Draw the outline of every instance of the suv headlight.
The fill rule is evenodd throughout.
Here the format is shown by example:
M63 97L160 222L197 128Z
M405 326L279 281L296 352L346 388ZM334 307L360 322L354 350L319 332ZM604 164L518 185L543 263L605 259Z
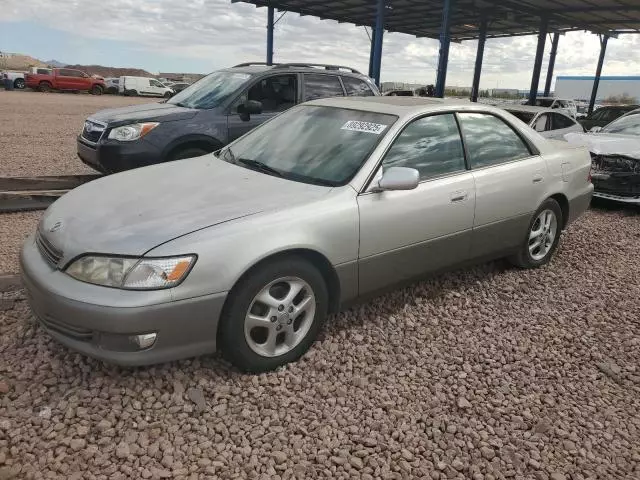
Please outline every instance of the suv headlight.
M143 290L162 289L176 286L184 280L193 266L197 257L193 255L175 257L151 258L115 257L88 255L79 258L69 265L65 270L67 274L78 280L98 285L122 289Z
M145 123L139 123L122 126L114 128L111 130L108 136L109 139L121 141L125 142L138 140L144 136L160 124L157 122L147 122Z

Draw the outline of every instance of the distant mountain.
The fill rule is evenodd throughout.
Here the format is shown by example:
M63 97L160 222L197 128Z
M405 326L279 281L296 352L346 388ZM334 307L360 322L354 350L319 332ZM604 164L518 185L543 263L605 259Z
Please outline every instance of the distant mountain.
M82 65L77 64L73 65L63 65L64 67L83 71L91 75L97 75L104 78L126 76L154 77L154 75L142 69L132 68L125 68L109 67L98 65Z
M54 68L59 68L63 67L68 64L55 60L48 60L43 63L45 63L48 65L49 65Z

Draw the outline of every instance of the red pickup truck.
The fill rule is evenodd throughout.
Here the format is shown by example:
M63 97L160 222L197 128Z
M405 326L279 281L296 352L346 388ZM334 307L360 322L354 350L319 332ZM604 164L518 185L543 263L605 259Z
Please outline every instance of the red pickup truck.
M53 90L87 91L95 95L102 94L106 87L103 79L90 76L82 71L63 68L55 68L48 74L25 74L25 82L27 87L45 92Z

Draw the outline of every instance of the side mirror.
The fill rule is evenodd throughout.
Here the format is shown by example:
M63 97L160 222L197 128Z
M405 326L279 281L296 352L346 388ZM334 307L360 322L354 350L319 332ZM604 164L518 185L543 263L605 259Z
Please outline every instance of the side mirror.
M241 104L237 108L237 112L243 121L248 121L251 114L258 114L262 113L262 104L260 101L252 100L248 100Z
M601 131L602 129L602 127L598 126L593 126L589 131L589 133L596 133Z
M371 190L375 192L387 191L410 190L415 189L419 183L419 173L416 169L404 167L392 167L383 171L382 176L378 182L378 185Z

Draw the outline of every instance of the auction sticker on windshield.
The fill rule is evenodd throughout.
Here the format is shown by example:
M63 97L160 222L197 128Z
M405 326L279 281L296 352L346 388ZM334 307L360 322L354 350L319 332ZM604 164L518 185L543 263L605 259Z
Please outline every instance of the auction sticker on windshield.
M347 121L340 129L369 133L373 133L378 135L382 133L387 127L387 125L361 121Z

